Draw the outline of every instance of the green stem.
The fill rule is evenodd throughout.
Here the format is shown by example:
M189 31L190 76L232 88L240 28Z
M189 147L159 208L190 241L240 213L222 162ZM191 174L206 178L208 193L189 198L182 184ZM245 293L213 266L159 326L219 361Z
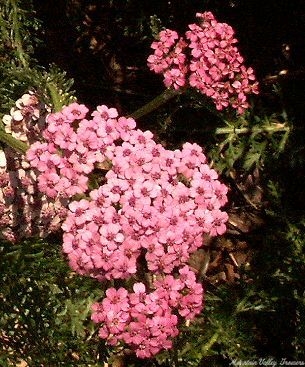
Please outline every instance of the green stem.
M181 92L173 89L166 89L166 90L145 105L134 112L129 116L133 118L137 119L150 113L158 108L167 102L171 99L180 94L181 94Z
M220 333L216 332L214 334L206 344L204 345L203 350L206 354L207 353L217 341L218 340L219 334Z
M54 111L57 112L61 111L61 110L63 106L61 102L60 94L58 93L57 89L54 84L50 83L47 83L47 88L49 89Z
M4 130L0 129L0 141L4 143L12 148L18 152L22 154L25 154L28 148L27 144L24 143L18 140L11 135L5 132Z
M275 125L260 127L254 127L250 128L246 127L238 128L233 127L217 128L215 132L216 135L233 134L239 135L243 134L256 133L261 133L268 132L266 133L285 132L290 131L290 127L283 124L273 124Z

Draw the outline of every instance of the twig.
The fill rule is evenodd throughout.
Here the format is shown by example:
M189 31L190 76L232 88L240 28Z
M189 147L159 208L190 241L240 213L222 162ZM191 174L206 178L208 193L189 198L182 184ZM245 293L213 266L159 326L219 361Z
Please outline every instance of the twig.
M180 94L181 94L181 92L173 89L166 89L166 90L142 107L137 110L131 114L130 115L131 118L137 119L148 114L152 112L170 100Z

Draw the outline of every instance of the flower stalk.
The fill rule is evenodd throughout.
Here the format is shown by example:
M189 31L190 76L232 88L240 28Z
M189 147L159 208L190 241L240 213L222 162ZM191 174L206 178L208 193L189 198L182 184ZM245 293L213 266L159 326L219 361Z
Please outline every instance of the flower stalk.
M170 100L180 94L181 94L181 91L178 91L174 89L170 88L171 89L167 89L160 94L152 100L131 114L130 117L137 119L142 117L152 112L157 109Z
M219 335L219 333L217 332L215 332L210 339L204 346L203 349L206 354L207 354L214 344L218 341Z

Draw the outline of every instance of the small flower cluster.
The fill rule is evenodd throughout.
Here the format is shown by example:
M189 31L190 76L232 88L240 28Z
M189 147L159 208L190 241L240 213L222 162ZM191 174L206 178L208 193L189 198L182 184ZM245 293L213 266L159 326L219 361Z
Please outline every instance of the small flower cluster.
M41 103L33 91L28 93L24 94L21 98L16 101L15 106L11 110L9 115L4 115L2 120L5 127L5 131L20 141L27 142L31 143L39 139L45 127L45 119L49 109L45 104Z
M23 155L17 153L10 148L3 148L0 152L0 237L11 242L15 243L24 238L35 236L44 237L52 232L58 231L66 215L66 203L61 200L53 200L41 194L37 187L37 176L31 168ZM27 143L39 140L45 125L45 119L48 107L38 101L37 96L32 92L28 92L16 101L16 105L11 110L10 115L4 115L3 119L5 131L17 139Z
M172 86L175 90L185 86L191 86L207 96L212 98L218 111L231 105L241 115L249 106L246 96L252 93L258 94L258 84L255 79L253 69L244 67L244 60L236 46L237 41L234 37L234 30L228 24L218 22L210 11L196 14L201 24L189 24L189 30L185 33L186 39L179 38L177 32L167 29L160 32L158 41L153 42L151 46L155 53L148 57L148 65L151 70L164 75L164 84L168 87Z
M178 36L176 31L167 29L159 32L159 41L152 42L151 48L154 49L154 54L149 56L148 60L148 64L151 70L152 70L156 73L163 73L164 77L164 84L168 87L173 86L176 90L186 85L186 75L188 70L186 64L186 55L184 51L187 46L186 42L181 37L177 42Z
M47 120L47 126L43 133L44 142L35 142L27 152L27 158L31 166L39 171L38 180L38 188L49 197L54 198L70 198L77 194L82 194L86 192L88 188L88 176L93 170L97 162L102 162L112 157L112 152L114 148L114 141L119 138L119 131L113 127L114 124L119 125L121 130L126 133L130 128L130 123L135 123L130 119L122 118L115 120L119 113L113 108L108 108L105 106L99 106L93 114L93 118L89 120L85 118L89 109L85 106L77 103L73 103L68 106L64 107L62 111L48 115Z
M34 143L27 153L27 159L38 172L38 188L49 197L69 199L68 212L63 225L63 251L67 256L71 268L79 274L93 277L101 281L119 279L139 279L141 272L157 280L146 282L147 292L144 283L135 283L134 293L129 294L126 289L109 289L103 302L94 306L93 321L102 323L99 335L113 345L123 341L133 348L139 357L149 357L162 349L171 347L171 339L178 334L178 316L191 320L202 309L203 287L195 281L195 274L186 266L190 255L202 245L204 233L214 236L224 233L226 229L227 214L219 209L227 202L227 187L219 182L217 173L208 166L201 147L196 144L185 143L181 150L170 151L154 141L152 132L136 129L136 123L132 118L120 117L114 108L99 106L91 115L91 119L86 118L88 110L84 105L73 103L60 112L49 115L43 135L45 141ZM80 199L72 201L76 194L82 194Z
M156 354L162 349L170 349L172 346L172 338L176 337L179 333L178 326L178 316L191 320L201 311L202 307L203 288L201 284L196 282L196 278L194 272L190 270L188 266L179 269L179 277L177 278L171 275L166 275L154 281L151 287L151 292L146 292L146 286L142 283L135 283L133 286L133 292L129 294L126 289L121 287L117 290L113 288L109 288L106 292L106 296L102 302L93 304L92 308L93 312L91 317L94 322L103 324L98 332L100 337L107 340L108 344L115 346L122 343L135 351L136 355L140 358L149 358Z

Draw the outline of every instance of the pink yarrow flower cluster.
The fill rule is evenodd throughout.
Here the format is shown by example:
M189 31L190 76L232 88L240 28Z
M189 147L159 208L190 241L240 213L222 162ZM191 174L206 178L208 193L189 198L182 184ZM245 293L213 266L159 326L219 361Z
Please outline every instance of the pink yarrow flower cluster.
M138 268L137 263L141 254L145 255L148 271L170 274L174 269L186 263L192 253L202 246L202 234L214 236L225 233L228 215L219 209L227 202L227 187L218 181L218 174L207 165L205 155L197 144L184 143L182 150L169 151L153 140L151 132L133 129L128 131L122 128L122 121L126 127L127 120L123 118L112 121L113 134L117 134L120 143L112 148L111 167L105 175L105 181L103 185L89 193L89 198L70 202L67 220L63 224L64 235L63 240L64 251L68 256L71 267L79 273L89 275L100 280L109 279L125 279L137 273ZM128 127L136 125L133 119L129 119Z
M253 93L258 94L258 88L253 69L245 67L244 60L236 46L237 41L234 35L234 30L228 24L218 22L210 11L196 14L200 24L190 24L189 29L185 34L185 38L179 38L177 32L167 29L160 32L158 41L153 42L151 47L155 52L148 57L148 65L151 70L164 75L164 85L176 89L186 86L193 87L213 100L219 111L231 105L240 115L250 106L246 96Z
M172 348L172 339L179 334L178 325L179 316L191 320L201 311L202 307L203 288L201 284L196 282L196 278L194 273L187 265L179 270L179 277L175 277L171 275L166 275L153 282L150 293L146 290L146 286L142 282L133 284L133 292L129 293L126 289L121 287L117 290L113 288L109 288L106 292L106 296L102 302L93 304L92 308L93 313L91 317L93 321L102 325L99 331L99 336L107 340L108 344L115 346L122 344L135 351L136 355L140 358L149 358L153 356L163 349L168 349Z
M196 144L185 143L181 150L171 151L156 143L151 132L138 129L133 118L120 117L114 108L100 106L87 118L88 110L85 106L74 103L58 113L52 114L47 118L47 126L43 134L45 141L33 144L26 156L38 173L38 188L50 198L66 198L69 202L66 219L62 225L63 233L63 251L67 256L71 268L79 274L93 277L100 281L119 279L135 283L132 294L125 289L109 289L104 300L93 307L93 321L102 324L99 335L112 345L124 343L136 351L138 356L146 358L172 346L171 341L178 333L178 319L184 318L191 320L202 308L203 291L194 274L187 265L190 255L203 245L203 234L214 236L225 233L228 216L221 208L227 201L227 187L219 182L217 172L209 167L201 147ZM139 282L144 271L152 281ZM73 200L74 194L82 194L81 199ZM100 186L90 190L96 179ZM95 177L99 169L100 177Z
M37 186L37 176L26 160L24 156L10 148L6 148L0 149L0 238L15 243L25 238L36 236L41 238L59 230L66 215L66 202L60 199L53 200L40 192ZM26 143L31 143L40 139L46 124L45 119L47 112L50 108L39 101L34 92L24 93L16 102L9 115L4 115L3 120L5 131L13 137Z

